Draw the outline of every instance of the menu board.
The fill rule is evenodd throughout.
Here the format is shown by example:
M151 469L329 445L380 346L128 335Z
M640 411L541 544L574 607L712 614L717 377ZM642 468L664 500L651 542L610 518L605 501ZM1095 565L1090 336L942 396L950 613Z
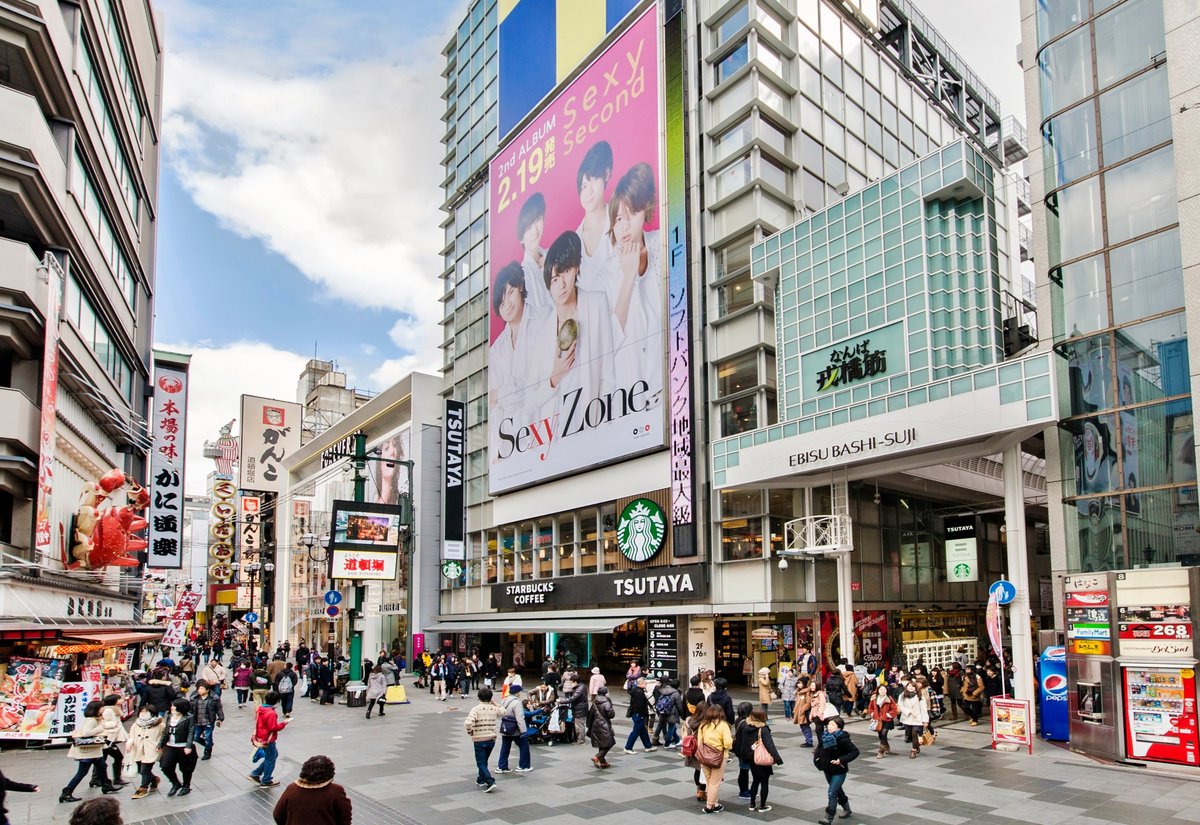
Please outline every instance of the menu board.
M1068 576L1064 580L1064 598L1068 652L1077 655L1112 655L1110 595L1108 591L1108 575L1102 573Z
M678 632L675 617L648 617L647 622L649 674L660 680L678 678Z
M990 703L992 728L992 741L993 747L1000 743L1013 743L1026 746L1032 754L1032 730L1029 722L1030 712L1030 700L993 697Z
M1126 717L1126 752L1128 757L1190 765L1198 765L1196 700L1193 669L1163 668L1124 669Z

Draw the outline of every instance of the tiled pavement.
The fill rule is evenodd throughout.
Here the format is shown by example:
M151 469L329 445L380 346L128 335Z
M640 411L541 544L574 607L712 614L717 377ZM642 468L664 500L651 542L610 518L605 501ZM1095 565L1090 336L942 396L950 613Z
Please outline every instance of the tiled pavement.
M294 722L282 735L278 778L286 785L306 756L322 752L332 757L355 803L355 825L431 825L594 822L627 825L631 818L653 817L659 823L690 822L700 809L692 794L691 775L673 751L627 755L615 749L612 771L597 772L590 763L591 749L583 746L534 747L534 772L500 775L496 792L485 795L476 788L470 745L461 722L472 701L433 702L426 692L412 692L413 704L391 708L385 719L364 720L361 711L298 700ZM873 736L860 721L849 727L864 756L853 764L847 788L856 815L846 825L928 823L998 825L1057 823L1064 825L1183 825L1200 822L1200 781L1135 768L1098 764L1056 746L1038 743L1033 754L991 752L985 728L943 727L937 744L912 761L904 755L873 759ZM127 791L120 795L125 822L152 825L247 825L270 822L270 808L281 791L253 788L247 780L251 710L229 709L213 760L199 764L191 796L171 799L159 793L134 802ZM814 822L824 807L824 785L796 728L778 721L775 728L786 766L776 769L771 785L772 813L754 814L736 802L736 767L729 771L721 794L727 817ZM43 782L41 794L8 794L12 825L67 822L71 806L56 804L57 793L74 766L60 751L7 751L0 758L0 766L11 779Z

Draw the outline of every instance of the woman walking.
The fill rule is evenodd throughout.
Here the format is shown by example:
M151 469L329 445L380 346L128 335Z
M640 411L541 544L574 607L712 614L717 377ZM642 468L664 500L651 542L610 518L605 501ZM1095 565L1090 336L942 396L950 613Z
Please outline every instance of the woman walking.
M137 764L140 780L132 799L142 799L159 786L161 780L153 773L154 766L162 756L161 744L164 722L153 706L143 706L129 731L125 749L126 757Z
M922 694L917 680L913 679L909 681L900 695L896 703L899 713L899 721L906 731L906 737L910 742L910 758L916 758L920 751L921 736L929 722L929 712L926 700Z
M898 713L897 706L889 693L886 685L879 685L869 702L868 712L872 721L872 729L876 731L879 742L877 758L881 758L890 752L890 745L888 741L888 734L894 727L894 721Z
M819 821L819 825L832 825L839 803L843 809L842 818L849 818L852 814L848 798L844 790L844 784L848 775L848 764L859 756L859 751L844 728L844 721L841 716L833 716L825 721L825 729L820 738L820 746L814 753L814 765L824 773L828 784L827 805L824 818Z
M809 712L813 735L819 740L825 727L825 719L837 716L837 711L830 703L823 685L818 681L818 677L814 676L812 682L812 691ZM806 742L805 747L811 746L811 742Z
M191 791L190 783L197 760L194 741L195 732L190 703L187 699L180 698L175 700L167 717L160 742L162 753L160 764L164 774L172 785L167 796L188 795ZM182 775L182 782L177 771L177 767Z
M597 754L591 759L596 768L606 769L612 766L606 759L607 754L615 744L615 736L612 725L612 720L615 715L615 710L609 697L607 685L601 685L597 688L595 700L587 714L588 734L593 746L597 748Z
M768 713L770 704L774 697L774 692L772 687L769 668L763 667L757 671L757 682L759 703L764 713Z
M323 823L327 825L352 825L352 805L343 786L333 782L336 767L327 756L317 755L306 760L301 768L298 779L286 788L271 813L275 825L310 825L314 823Z
M93 772L93 779L99 784L104 794L114 794L119 790L111 783L104 768L106 761L104 753L108 741L105 737L101 717L102 701L91 701L85 707L82 722L71 735L73 741L67 756L77 761L76 773L62 790L59 799L59 803L71 803L81 801L72 793L89 771Z
M375 668L371 673L367 680L365 697L367 702L366 718L370 719L375 706L378 702L380 718L385 715L385 699L388 687L386 672L381 668Z
M750 811L768 812L772 809L767 800L769 789L769 780L775 765L782 766L783 761L775 745L770 728L767 724L766 714L760 710L753 710L741 732L742 736L743 748L750 756L750 769L753 779L750 789L750 803L749 807Z
M253 670L245 660L239 660L234 669L232 680L232 684L235 690L237 699L237 707L240 709L244 707L249 697Z
M696 757L700 763L706 789L706 803L702 811L709 814L721 812L724 808L718 801L720 786L724 778L726 757L733 745L729 727L726 721L724 709L718 705L708 705L704 711L696 732L697 746Z
M795 704L793 709L792 718L794 723L800 725L805 739L804 747L812 748L813 744L813 736L811 724L811 712L814 690L813 679L807 675L799 675L797 684Z

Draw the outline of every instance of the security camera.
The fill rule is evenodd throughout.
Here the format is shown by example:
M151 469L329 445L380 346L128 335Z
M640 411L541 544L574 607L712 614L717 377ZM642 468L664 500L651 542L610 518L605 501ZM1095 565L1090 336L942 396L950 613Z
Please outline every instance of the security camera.
M785 558L780 558L778 564L778 568L782 571L787 570L789 566L788 560Z

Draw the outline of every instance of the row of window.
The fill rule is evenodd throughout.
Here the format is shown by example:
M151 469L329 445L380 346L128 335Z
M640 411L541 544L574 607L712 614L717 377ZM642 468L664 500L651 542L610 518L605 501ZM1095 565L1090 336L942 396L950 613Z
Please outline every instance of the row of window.
M133 122L135 136L141 146L143 138L144 111L136 90L137 84L130 60L121 35L117 12L113 0L100 0L102 24L112 49L117 58L118 80Z
M105 260L108 264L121 293L131 310L136 310L136 281L127 258L121 247L111 219L99 196L99 191L80 154L77 150L73 157L72 191L76 198Z
M101 141L114 167L121 192L132 217L135 230L139 229L140 197L137 190L134 173L119 139L113 114L104 95L93 57L85 42L81 47L79 69L81 82L93 113L100 125Z
M119 352L113 337L74 277L69 277L65 283L63 314L77 330L126 400L132 404L133 384L133 367Z

